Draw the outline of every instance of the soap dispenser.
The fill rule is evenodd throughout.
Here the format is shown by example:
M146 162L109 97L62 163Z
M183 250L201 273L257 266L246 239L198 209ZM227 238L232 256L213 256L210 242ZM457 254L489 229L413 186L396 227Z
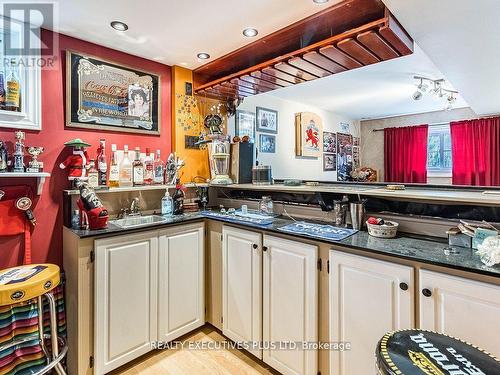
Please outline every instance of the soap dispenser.
M171 216L172 216L173 212L173 202L172 198L169 193L168 189L166 189L166 191L161 203L161 211L162 215Z

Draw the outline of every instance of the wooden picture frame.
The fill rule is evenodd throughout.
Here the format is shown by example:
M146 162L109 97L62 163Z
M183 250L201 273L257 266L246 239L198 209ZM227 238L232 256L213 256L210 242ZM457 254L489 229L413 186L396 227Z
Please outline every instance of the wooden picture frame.
M295 115L296 144L295 147L296 156L319 158L321 155L323 148L323 126L321 117L315 113L309 112L302 112Z
M277 134L278 132L278 112L274 110L261 107L256 107L256 128L258 132Z
M161 84L159 75L86 54L68 50L66 54L66 127L92 129L103 131L110 131L159 135L162 123L161 118L161 95L160 90Z

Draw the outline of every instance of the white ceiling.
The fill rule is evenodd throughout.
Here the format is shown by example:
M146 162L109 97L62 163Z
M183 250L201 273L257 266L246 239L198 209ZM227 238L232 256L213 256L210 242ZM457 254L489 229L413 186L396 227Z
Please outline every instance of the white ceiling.
M436 65L462 94L473 110L479 115L500 114L500 0L383 0L396 17Z
M145 0L140 1L120 0L56 0L59 10L58 29L61 33L170 65L182 65L192 69L206 62L197 60L197 52L208 52L214 59L256 40L242 36L242 30L247 27L256 27L259 31L259 38L315 13L341 0L332 0L324 5L315 4L312 0ZM125 22L129 27L128 32L119 32L112 29L109 24L114 20Z
M445 78L420 48L416 46L414 54L338 74L274 91L268 94L284 99L309 104L357 120L378 118L408 114L420 113L443 110L446 103L444 98L438 99L426 94L420 101L413 101L412 96L416 89L413 75L420 75L433 79ZM466 107L467 103L459 96L454 108ZM447 81L444 86L445 88L454 89Z

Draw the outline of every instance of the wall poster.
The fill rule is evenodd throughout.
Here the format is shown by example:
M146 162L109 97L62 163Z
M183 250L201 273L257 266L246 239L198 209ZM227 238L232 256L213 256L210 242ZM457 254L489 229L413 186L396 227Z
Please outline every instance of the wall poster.
M296 127L296 156L313 157L318 158L321 154L323 146L323 126L321 117L313 113L308 112L296 113L295 125Z
M159 135L161 126L160 121L160 77L154 74L141 71L80 53L67 51L67 58L66 69L67 73L66 88L66 126L72 127L140 133Z
M351 173L353 169L353 137L349 134L337 133L337 177L338 181L351 181Z

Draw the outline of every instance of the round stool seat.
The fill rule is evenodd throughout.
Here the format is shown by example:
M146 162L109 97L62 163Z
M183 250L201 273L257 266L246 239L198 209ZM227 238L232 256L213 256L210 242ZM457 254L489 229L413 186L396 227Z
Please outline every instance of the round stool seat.
M53 264L33 264L9 268L0 271L0 306L11 305L15 303L23 302L42 295L54 289L60 282L60 270L58 266Z
M388 375L433 375L456 374L500 374L500 361L480 349L461 340L433 332L421 330L403 330L386 334L378 343L376 353L379 374Z

